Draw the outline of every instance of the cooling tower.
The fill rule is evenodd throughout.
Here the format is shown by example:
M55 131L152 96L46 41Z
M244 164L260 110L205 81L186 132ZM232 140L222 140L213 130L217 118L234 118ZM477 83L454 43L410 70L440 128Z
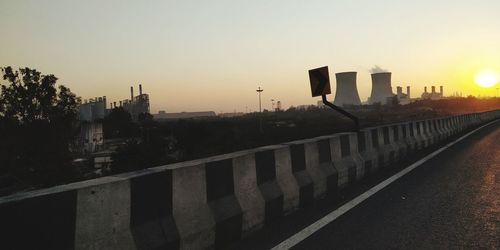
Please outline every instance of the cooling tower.
M341 73L336 73L336 92L334 102L334 104L338 106L351 105L362 105L358 93L356 80L357 72L343 72Z
M375 73L371 74L372 80L372 88L370 100L370 104L376 103L387 104L388 98L390 98L394 96L392 92L391 81L391 73L389 72L385 72L381 73Z

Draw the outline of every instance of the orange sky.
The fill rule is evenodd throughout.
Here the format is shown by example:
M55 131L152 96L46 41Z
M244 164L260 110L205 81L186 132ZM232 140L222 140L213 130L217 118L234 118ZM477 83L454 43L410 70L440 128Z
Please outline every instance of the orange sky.
M113 1L11 1L0 1L0 27L2 31L0 42L0 66L27 66L58 76L60 81L84 99L106 95L110 101L129 98L129 86L142 83L145 92L150 94L152 113L162 109L170 112L212 110L217 112L254 111L258 108L258 98L255 89L260 85L263 89L263 108L271 108L271 99L280 100L285 106L317 103L310 95L307 70L325 65L329 66L332 79L335 72L358 71L358 88L362 101L366 100L371 90L369 71L375 64L393 73L393 91L399 85L412 85L412 96L420 95L425 86L444 85L447 96L456 91L468 94L494 96L498 86L486 89L474 84L474 75L482 69L487 68L500 72L500 17L498 13L500 1L487 0L471 1L384 1L384 5L369 1L179 1L150 1L145 2Z

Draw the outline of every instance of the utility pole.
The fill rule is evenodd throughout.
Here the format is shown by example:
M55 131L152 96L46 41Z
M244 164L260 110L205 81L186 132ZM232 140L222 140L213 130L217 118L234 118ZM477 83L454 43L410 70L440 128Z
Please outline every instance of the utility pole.
M262 117L261 99L261 94L263 91L260 86L259 86L257 90L256 91L258 92L259 98L259 114L260 118L259 121L260 133L263 134Z

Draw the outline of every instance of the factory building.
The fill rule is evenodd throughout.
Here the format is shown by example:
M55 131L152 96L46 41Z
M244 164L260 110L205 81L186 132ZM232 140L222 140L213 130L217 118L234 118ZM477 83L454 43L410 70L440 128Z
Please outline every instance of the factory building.
M399 104L404 105L408 104L411 102L410 91L410 86L407 86L407 92L408 93L404 94L401 86L397 86L397 94L396 94Z
M371 95L368 100L368 104L376 104L374 103L386 104L390 103L395 94L392 93L391 78L391 72L383 72L381 73L375 73L371 74L372 82L372 88Z
M88 100L84 100L79 106L80 132L75 142L77 147L80 152L85 153L90 153L95 152L101 149L104 143L103 129L102 122L107 113L106 104L106 96L100 97L92 98Z
M84 102L79 105L79 117L80 121L84 121L91 122L99 119L103 119L107 113L106 106L106 96L102 96L104 97L97 97L93 99L92 98L88 100L84 100Z
M120 101L120 105L131 114L133 120L137 122L139 114L144 113L150 113L149 95L142 92L142 86L143 85L139 84L139 95L135 96L134 95L134 91L132 86L130 87L131 95L131 99L129 100Z
M440 86L440 91L439 93L435 91L435 86L431 86L431 88L432 92L427 92L427 87L424 87L424 93L422 93L421 98L423 99L427 99L436 100L443 99L443 86Z
M353 105L361 105L361 103L358 92L357 87L357 72L343 72L339 73L336 73L336 92L334 102L334 104L338 106Z

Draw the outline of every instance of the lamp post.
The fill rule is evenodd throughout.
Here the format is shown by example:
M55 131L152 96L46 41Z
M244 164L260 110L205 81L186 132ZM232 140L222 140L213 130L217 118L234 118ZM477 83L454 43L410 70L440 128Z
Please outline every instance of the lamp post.
M259 112L262 112L261 105L261 94L263 91L263 89L261 89L260 85L256 91L258 92L259 98Z
M260 115L259 113L260 118L259 121L259 125L260 133L263 134L262 117L261 99L261 94L263 91L260 86L259 86L257 90L256 91L258 92L259 98L259 111Z

